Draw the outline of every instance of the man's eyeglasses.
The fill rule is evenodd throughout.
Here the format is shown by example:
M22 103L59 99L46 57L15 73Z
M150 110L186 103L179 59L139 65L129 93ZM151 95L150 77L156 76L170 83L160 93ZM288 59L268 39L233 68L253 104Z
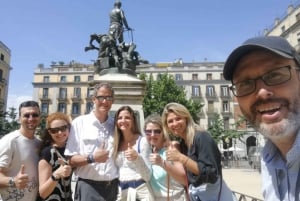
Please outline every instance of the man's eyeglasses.
M264 82L265 85L269 86L273 86L285 83L286 82L291 79L291 71L292 67L288 65L289 66L280 67L276 69L270 71L257 78L253 79L244 80L233 84L230 88L233 93L236 97L240 97L248 95L252 93L256 90L256 81L260 79Z
M38 113L25 113L24 115L23 113L23 118L28 118L33 117L31 118L36 118L40 116Z
M148 129L150 130L147 129L144 131L146 135L153 135L151 134L157 135L161 134L161 130L159 129L154 129L152 130Z
M108 101L112 101L113 99L113 97L111 96L96 96L96 99L101 102L105 100Z
M53 134L57 134L59 131L64 132L68 129L69 129L69 126L68 125L64 125L59 127L53 128L48 128L49 133Z

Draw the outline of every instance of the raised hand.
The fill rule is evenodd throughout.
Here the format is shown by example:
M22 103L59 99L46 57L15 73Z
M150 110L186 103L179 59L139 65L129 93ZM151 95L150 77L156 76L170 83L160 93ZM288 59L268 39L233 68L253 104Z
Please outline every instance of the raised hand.
M160 165L158 166L163 166L163 160L159 154L158 155L158 151L156 147L154 146L153 145L152 152L150 155L149 160L151 163L151 164Z
M125 156L128 161L133 161L137 159L138 155L138 154L134 148L133 150L133 148L130 144L129 142L128 145L126 152L125 150Z
M110 151L106 150L105 146L106 148L106 144L104 141L102 144L101 142L99 146L96 150L93 154L93 155L95 162L102 163L106 162L108 160L109 156L109 152Z
M54 174L56 178L62 178L69 177L71 175L72 171L72 170L71 166L65 163L63 159L59 158L58 157L59 164L60 162L60 167L56 170L55 171L53 174Z
M173 143L170 143L167 150L167 160L170 161L178 161L180 160L180 156L182 155L174 145Z
M26 188L29 180L28 174L25 173L25 165L22 164L18 173L15 177L14 179L15 185L17 188L22 189Z

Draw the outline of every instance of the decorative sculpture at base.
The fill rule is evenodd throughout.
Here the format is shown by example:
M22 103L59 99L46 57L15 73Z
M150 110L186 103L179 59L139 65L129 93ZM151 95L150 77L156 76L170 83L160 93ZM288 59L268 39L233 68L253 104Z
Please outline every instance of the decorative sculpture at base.
M110 13L110 26L108 34L94 34L90 35L89 46L85 47L85 51L94 50L98 50L98 56L96 62L94 63L95 69L95 73L102 75L108 73L125 73L135 75L136 67L138 65L141 63L148 63L148 61L141 59L138 52L136 50L136 45L133 41L133 30L128 25L123 11L121 8L121 2L117 0L114 4L114 7ZM131 42L127 43L124 41L123 34L124 31L130 31L131 37ZM99 45L93 45L95 40ZM123 24L126 29L124 30Z

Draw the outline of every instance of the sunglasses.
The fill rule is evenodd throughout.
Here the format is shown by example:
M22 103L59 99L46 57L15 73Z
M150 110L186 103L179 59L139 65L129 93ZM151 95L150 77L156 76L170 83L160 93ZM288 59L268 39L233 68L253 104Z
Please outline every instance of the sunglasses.
M33 117L31 118L36 118L40 116L38 113L25 113L23 116L23 118L28 118Z
M105 101L104 100L108 101L112 101L113 99L113 97L111 96L96 96L96 99L101 102Z
M151 130L146 130L144 131L146 135L153 135L151 134L157 135L161 134L161 130L159 129L155 129Z
M53 134L57 134L59 131L64 132L70 127L67 125L63 125L65 126L62 126L54 128L48 128L49 133Z

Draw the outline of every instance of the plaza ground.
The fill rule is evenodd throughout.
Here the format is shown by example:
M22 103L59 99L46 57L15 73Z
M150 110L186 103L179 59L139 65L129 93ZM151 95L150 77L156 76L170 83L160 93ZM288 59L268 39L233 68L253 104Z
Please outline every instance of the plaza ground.
M240 161L240 164L227 168L223 168L223 177L225 181L232 191L233 191L263 200L262 194L261 191L261 176L257 169L252 169L248 163L247 165L247 161Z

